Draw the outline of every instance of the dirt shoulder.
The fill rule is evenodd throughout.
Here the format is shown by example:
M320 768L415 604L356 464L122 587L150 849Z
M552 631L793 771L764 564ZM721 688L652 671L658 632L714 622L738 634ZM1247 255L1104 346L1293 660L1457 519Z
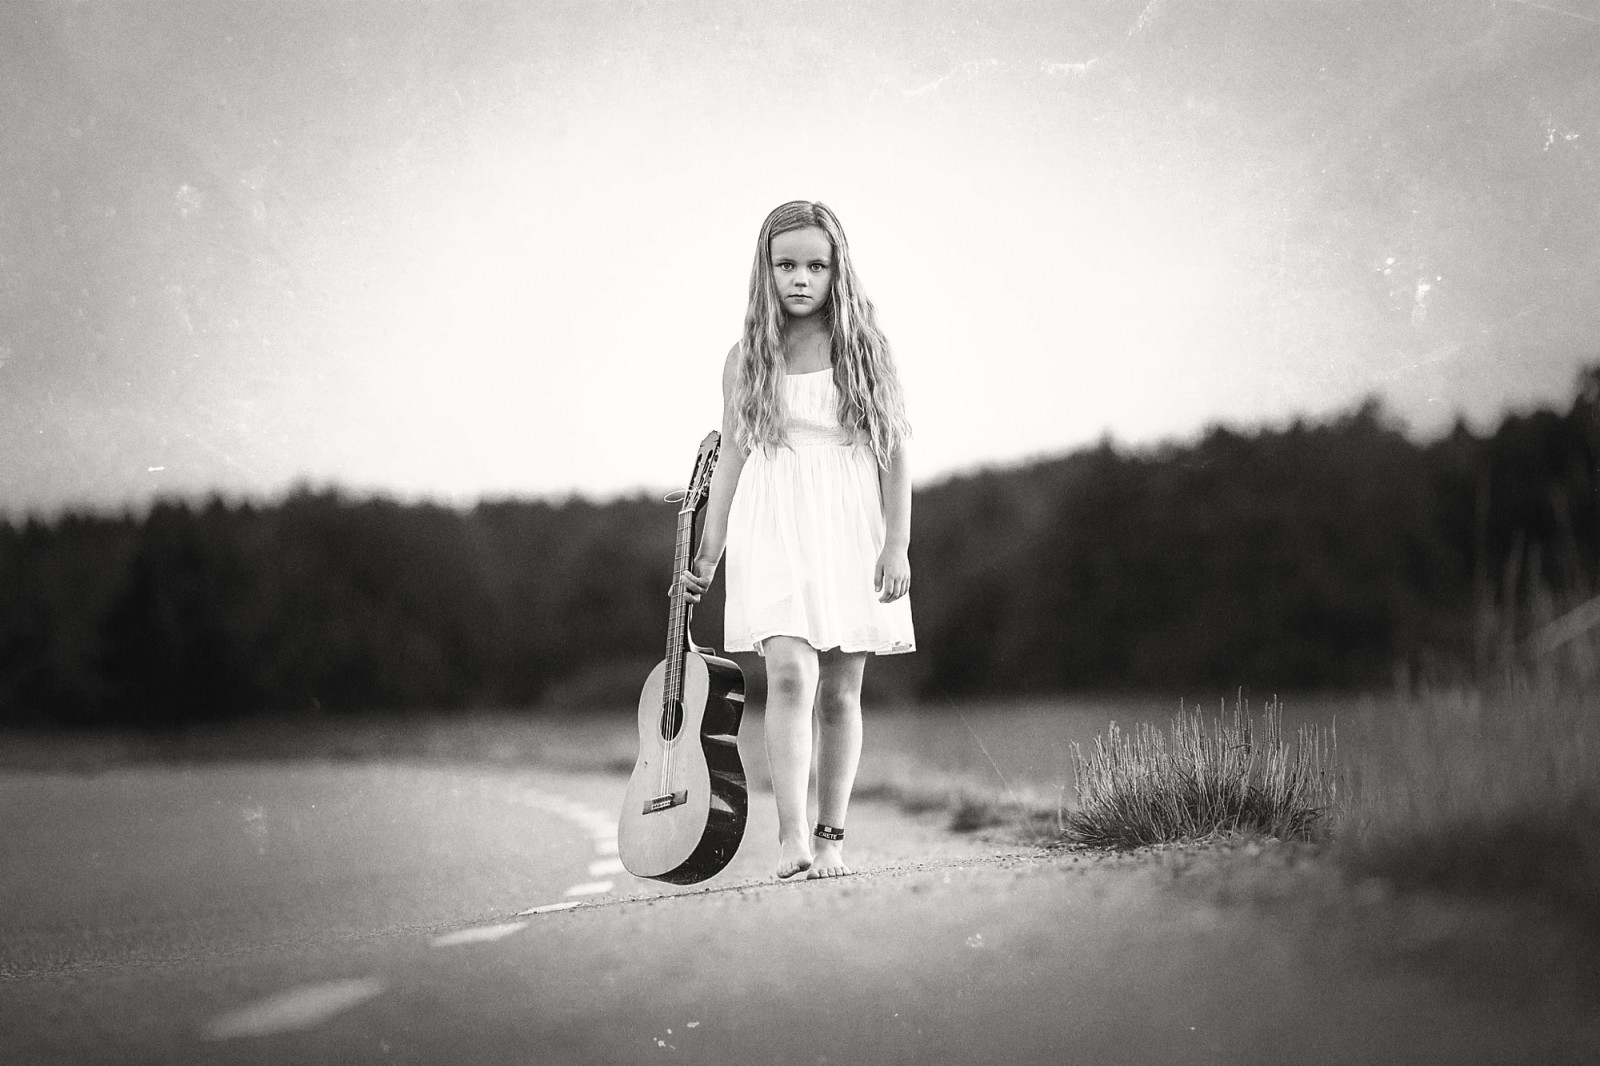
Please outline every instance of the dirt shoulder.
M1464 991L1459 983L1356 952L1321 950L1314 926L1249 905L1215 902L1174 884L1161 859L1011 853L870 867L851 879L806 883L744 882L667 897L613 902L542 916L521 933L471 954L418 953L392 970L385 995L329 1025L325 1038L351 1046L381 1042L415 1062L502 1061L639 1062L650 1058L707 1063L1351 1063L1556 1063L1591 1061L1600 1040L1557 1003L1497 1000L1493 987Z
M1505 904L1398 895L1376 882L1353 884L1317 849L1294 846L1167 847L1117 854L1037 848L997 834L951 834L946 811L909 815L890 802L856 802L851 809L850 855L859 873L836 882L778 883L769 874L777 852L767 793L756 793L748 840L734 866L716 881L663 895L657 886L542 919L507 949L507 980L525 950L545 960L586 959L574 982L601 993L580 1003L541 979L536 992L573 1011L573 1025L542 1023L524 1035L592 1061L633 1061L641 1042L703 1062L1262 1062L1552 1063L1593 1061L1600 1048L1595 989L1582 983L1587 958L1555 925Z

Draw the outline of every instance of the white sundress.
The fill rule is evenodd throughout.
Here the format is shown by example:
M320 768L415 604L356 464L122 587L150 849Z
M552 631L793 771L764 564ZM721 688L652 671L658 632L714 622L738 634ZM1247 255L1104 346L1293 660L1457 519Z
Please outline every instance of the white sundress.
M731 506L726 544L726 602L724 644L729 652L761 650L761 641L775 635L801 637L818 650L895 654L915 651L909 594L885 605L874 587L874 568L886 537L878 467L869 448L855 444L837 419L837 392L831 369L784 376L787 446L753 449L745 461Z

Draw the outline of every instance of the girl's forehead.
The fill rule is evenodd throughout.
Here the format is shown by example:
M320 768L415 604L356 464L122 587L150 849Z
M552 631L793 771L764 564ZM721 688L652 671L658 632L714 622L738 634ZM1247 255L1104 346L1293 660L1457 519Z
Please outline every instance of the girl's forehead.
M833 251L832 242L820 227L806 227L777 234L771 239L770 250L773 257L810 258L830 259Z

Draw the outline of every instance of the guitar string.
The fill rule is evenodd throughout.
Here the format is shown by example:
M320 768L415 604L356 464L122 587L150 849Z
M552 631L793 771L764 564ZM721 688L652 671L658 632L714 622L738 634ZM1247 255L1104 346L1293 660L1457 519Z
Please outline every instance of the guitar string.
M682 727L673 728L683 701L683 683L686 664L686 635L688 624L689 607L685 588L674 601L670 614L663 705L657 727L663 737L665 749L662 759L662 783L658 796L670 796L675 744ZM702 497L707 493L709 481L720 451L720 436L714 433L711 446L705 454L697 457L689 488L686 492L678 516L674 555L674 581L687 568L694 535L695 516Z
M680 605L675 617L676 629L674 636L672 661L675 675L668 726L673 735L670 744L675 754L681 737L684 694L684 677L686 666L684 649L688 614L690 606L686 598ZM694 504L692 496L686 503L680 524L683 528L681 536L685 569L690 565L690 551L693 538ZM696 470L696 478L698 482L700 471ZM671 780L666 791L671 792Z
M681 652L683 643L680 627L684 626L687 607L686 589L673 605L669 627L665 695L660 728L665 745L662 786L658 795L670 795L675 749L674 722L675 712L682 700L682 671ZM700 464L698 459L689 492L679 513L675 539L674 572L679 575L687 568L688 562L686 541L692 539L695 489L701 476ZM688 514L688 537L685 536L684 514Z
M690 607L685 595L674 605L669 632L668 672L671 677L665 717L667 740L664 762L666 773L661 795L671 795L671 768L675 758L675 750L682 731L687 632ZM696 514L700 504L708 493L710 478L718 457L720 436L713 433L712 445L704 454L697 457L689 488L680 510L675 547L675 573L680 573L688 567L693 546Z
M669 771L662 791L662 795L670 795L672 784L670 769L676 750L674 731L674 720L681 702L681 678L682 664L680 658L681 637L679 631L686 606L685 598L680 598L674 609L670 633L671 645L668 661L668 669L670 678L663 731L667 747L667 763ZM680 571L687 568L688 562L684 551L682 512L680 512L675 556L680 560L679 567ZM686 499L685 508L690 506Z
M658 727L664 745L662 782L657 796L669 795L673 749L671 733L671 720L675 697L675 688L677 629L686 590L682 590L673 604L670 617L663 700ZM682 539L682 509L680 509L675 533L674 572L681 575L685 568Z

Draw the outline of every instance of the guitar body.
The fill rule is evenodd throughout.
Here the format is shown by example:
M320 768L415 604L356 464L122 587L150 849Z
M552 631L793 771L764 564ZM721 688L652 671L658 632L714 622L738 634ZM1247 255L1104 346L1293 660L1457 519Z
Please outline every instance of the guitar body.
M736 745L744 704L744 681L741 669L730 660L690 651L684 657L682 715L662 715L668 662L659 663L644 684L638 710L639 756L629 782L618 827L619 856L629 873L677 884L692 884L711 878L729 864L743 838L748 806L745 775Z
M736 663L695 648L689 637L690 607L675 579L690 563L696 538L695 519L705 504L720 448L720 435L714 431L702 441L688 488L680 498L673 574L675 593L669 613L665 657L648 676L638 704L639 756L628 785L618 827L618 854L629 873L677 884L692 884L708 879L727 867L742 840L748 807L745 775L736 744L744 706L744 678Z

